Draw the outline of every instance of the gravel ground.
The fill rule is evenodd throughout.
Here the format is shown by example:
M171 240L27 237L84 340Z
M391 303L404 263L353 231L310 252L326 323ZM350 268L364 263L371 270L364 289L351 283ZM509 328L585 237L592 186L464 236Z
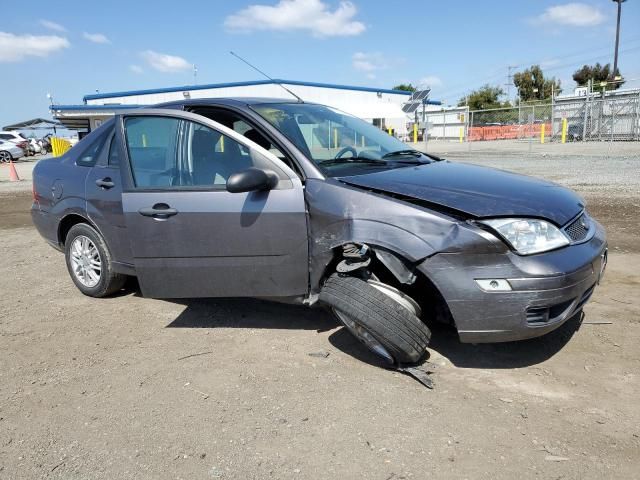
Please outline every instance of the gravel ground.
M28 214L30 192L0 192L0 239L4 248L0 268L0 479L60 478L65 479L171 479L356 478L378 479L425 478L511 479L517 478L640 478L640 397L638 344L640 340L640 252L636 249L640 228L635 217L640 199L638 170L621 158L614 169L586 160L566 159L545 168L538 161L474 159L478 163L540 175L577 188L588 200L592 212L609 229L612 254L605 279L586 308L584 323L571 322L549 336L526 342L478 346L460 344L452 330L435 329L430 351L436 388L430 392L410 377L386 370L325 312L252 300L233 299L164 301L141 298L133 284L118 297L100 300L81 296L68 277L62 255L49 248L31 226Z

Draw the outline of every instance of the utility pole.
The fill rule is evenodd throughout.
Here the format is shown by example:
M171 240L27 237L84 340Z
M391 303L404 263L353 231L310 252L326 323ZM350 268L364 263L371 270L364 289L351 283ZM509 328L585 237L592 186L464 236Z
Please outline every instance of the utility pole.
M508 69L507 82L505 85L507 88L507 97L510 101L511 100L510 95L510 88L513 82L513 76L512 71L517 68L519 67L515 65L511 66L511 65L507 67Z
M617 19L616 36L615 45L614 64L612 74L612 78L616 79L615 78L617 74L618 62L619 37L620 31L621 7L622 3L627 0L611 0L617 3Z
M197 85L197 74L198 70L196 65L194 63L193 65L193 69L194 85Z

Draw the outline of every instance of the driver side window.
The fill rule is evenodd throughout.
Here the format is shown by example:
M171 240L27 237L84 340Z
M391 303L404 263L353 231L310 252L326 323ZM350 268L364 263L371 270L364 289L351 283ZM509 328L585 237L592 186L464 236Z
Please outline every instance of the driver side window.
M179 118L167 117L142 116L125 118L125 134L134 181L137 188L164 188L171 187L224 189L229 176L252 167L265 168L276 171L281 178L287 178L284 173L272 165L269 160L230 137L199 123Z

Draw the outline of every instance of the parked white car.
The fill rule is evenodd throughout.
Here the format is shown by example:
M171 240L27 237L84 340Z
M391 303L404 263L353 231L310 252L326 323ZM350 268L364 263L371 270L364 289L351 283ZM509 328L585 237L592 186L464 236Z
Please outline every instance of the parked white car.
M0 131L0 140L11 142L19 147L23 150L25 155L35 154L35 151L31 147L28 139L27 139L19 133L14 131Z
M12 142L0 140L0 163L7 163L13 160L16 160L24 156L25 154L24 150Z
M36 153L38 154L43 153L42 148L40 143L36 138L32 137L28 139L30 148Z

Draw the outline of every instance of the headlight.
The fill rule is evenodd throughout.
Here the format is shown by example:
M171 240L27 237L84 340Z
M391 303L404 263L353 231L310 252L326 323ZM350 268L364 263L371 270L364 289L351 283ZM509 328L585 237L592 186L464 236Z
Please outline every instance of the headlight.
M569 245L569 240L557 227L550 223L543 220L518 218L502 218L498 219L484 220L480 222L490 227L494 230L509 244L519 253L525 255L543 252L555 249L564 246Z

